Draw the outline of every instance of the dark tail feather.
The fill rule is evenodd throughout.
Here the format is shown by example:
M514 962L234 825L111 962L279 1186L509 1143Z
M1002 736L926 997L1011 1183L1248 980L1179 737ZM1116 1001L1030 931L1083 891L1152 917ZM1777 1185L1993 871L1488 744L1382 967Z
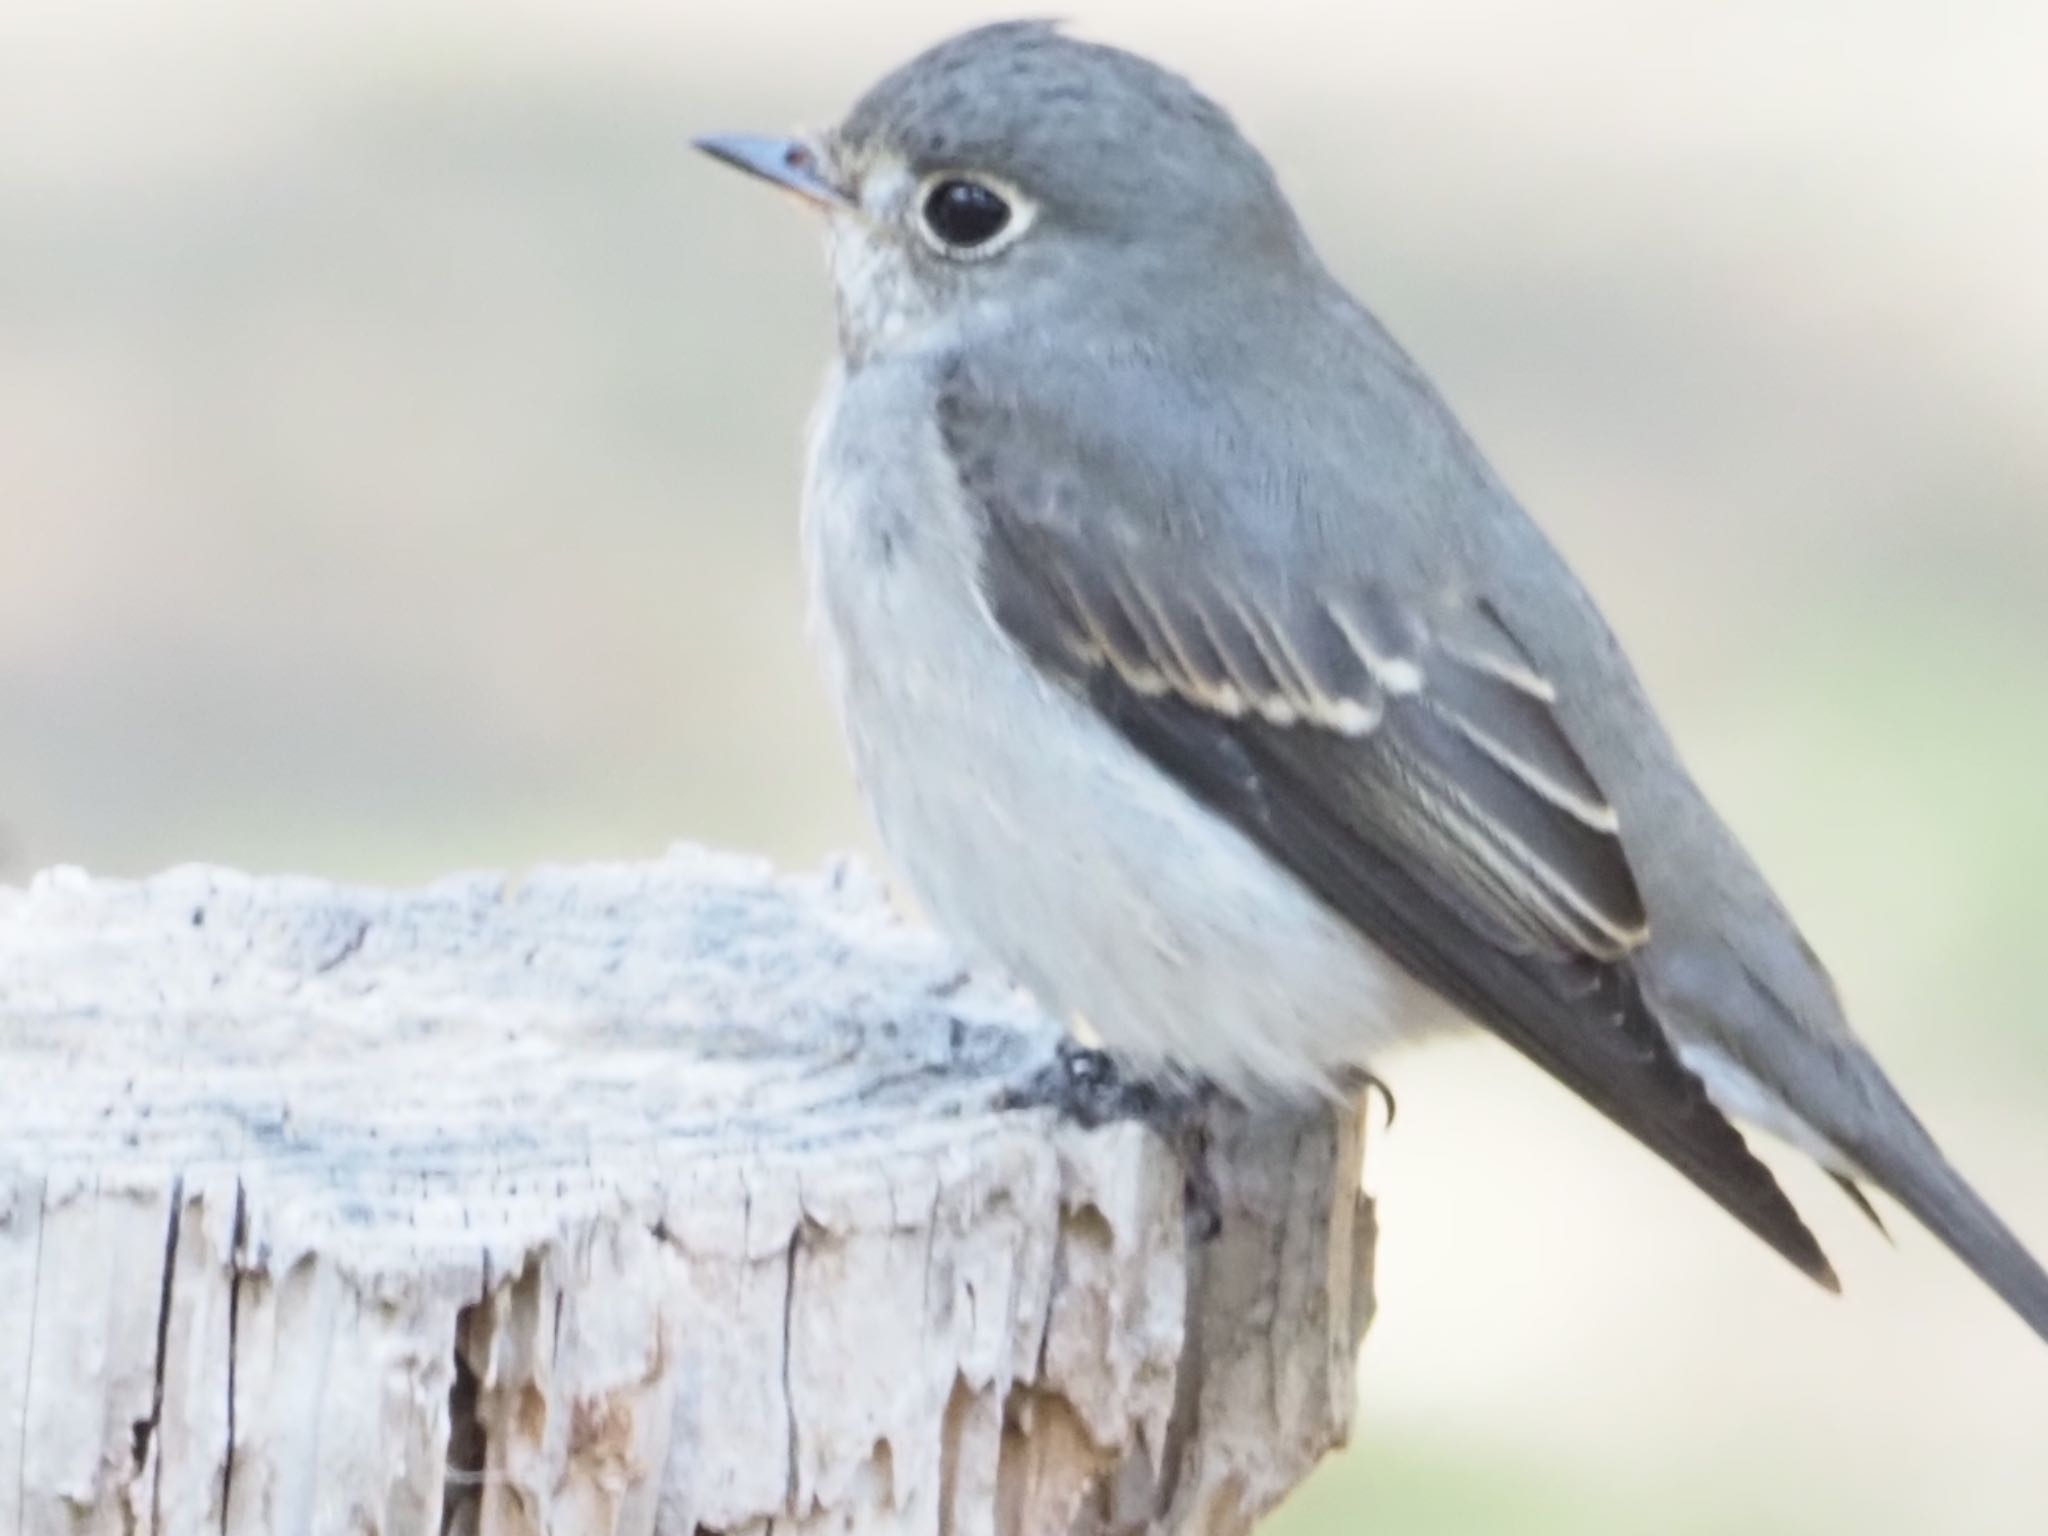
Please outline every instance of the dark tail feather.
M1928 1228L2043 1339L2048 1341L2048 1273L2013 1233L1949 1163L1932 1140L1923 1134L1904 1140L1903 1148L1859 1150L1858 1160L1869 1175Z
M1840 1172L1830 1171L1830 1176L1845 1196L1888 1242L1893 1241L1891 1233L1881 1215L1854 1179Z

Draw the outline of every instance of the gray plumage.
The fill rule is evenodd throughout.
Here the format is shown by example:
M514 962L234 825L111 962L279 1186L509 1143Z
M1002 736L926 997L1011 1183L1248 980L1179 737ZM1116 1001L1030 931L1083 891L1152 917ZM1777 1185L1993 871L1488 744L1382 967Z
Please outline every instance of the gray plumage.
M953 38L882 80L822 142L764 164L751 140L706 146L828 204L842 358L815 424L805 517L815 628L864 790L893 856L938 921L1122 1051L1250 1093L1336 1091L1387 1047L1463 1015L1492 1029L1630 1130L1812 1277L1835 1283L1818 1245L1729 1118L1780 1134L1844 1177L1892 1192L2048 1338L2048 1276L1952 1169L1847 1025L1831 981L1745 853L1699 793L1597 609L1408 358L1321 266L1265 163L1218 107L1156 65L1031 24L1008 24ZM1002 196L1009 222L972 251L934 237L927 198L959 176Z

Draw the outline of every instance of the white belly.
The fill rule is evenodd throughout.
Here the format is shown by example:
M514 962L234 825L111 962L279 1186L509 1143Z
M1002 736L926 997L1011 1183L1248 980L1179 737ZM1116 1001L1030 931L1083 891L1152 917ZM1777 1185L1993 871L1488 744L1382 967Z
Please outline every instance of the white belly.
M1067 691L1043 679L995 625L974 592L974 536L934 440L906 453L900 420L888 444L832 427L829 396L806 497L806 552L811 568L813 634L847 734L861 787L884 844L922 903L948 935L1008 971L1059 1017L1083 1020L1117 1052L1199 1074L1236 1093L1324 1093L1391 1043L1454 1017L1448 1007L1409 978L1247 840L1190 798Z

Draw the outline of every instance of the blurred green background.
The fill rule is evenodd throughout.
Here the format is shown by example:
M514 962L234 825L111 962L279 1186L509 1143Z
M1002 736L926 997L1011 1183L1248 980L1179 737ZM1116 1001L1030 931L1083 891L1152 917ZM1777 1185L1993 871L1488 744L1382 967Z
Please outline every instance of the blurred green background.
M920 0L805 9L681 0L360 1L10 0L0 7L0 825L6 878L58 861L135 873L190 858L398 882L461 866L654 853L678 837L765 850L795 864L867 838L802 642L794 521L801 422L830 340L815 234L795 212L686 151L692 132L827 122L880 69L981 12ZM1079 24L1194 72L1269 149L1333 264L1418 354L1609 607L1701 774L1830 958L1862 1027L1984 1190L2048 1253L2047 797L2048 725L2048 9L2037 0L1485 3L1120 3L1069 7ZM1890 1250L1809 1170L1786 1174L1847 1276L1846 1301L1814 1295L1730 1223L1507 1053L1474 1042L1392 1063L1403 1115L1369 1160L1383 1221L1382 1314L1367 1346L1357 1440L1274 1521L1275 1533L2037 1533L2048 1529L2048 1354L1902 1217Z

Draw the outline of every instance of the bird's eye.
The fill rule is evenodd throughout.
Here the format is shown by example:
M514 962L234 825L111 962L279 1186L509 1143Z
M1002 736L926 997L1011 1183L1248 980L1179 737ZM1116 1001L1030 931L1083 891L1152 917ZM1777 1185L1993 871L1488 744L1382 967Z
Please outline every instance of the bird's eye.
M1004 197L982 182L961 178L940 179L926 195L921 213L928 231L945 250L967 254L995 239L1011 223L1011 207Z

